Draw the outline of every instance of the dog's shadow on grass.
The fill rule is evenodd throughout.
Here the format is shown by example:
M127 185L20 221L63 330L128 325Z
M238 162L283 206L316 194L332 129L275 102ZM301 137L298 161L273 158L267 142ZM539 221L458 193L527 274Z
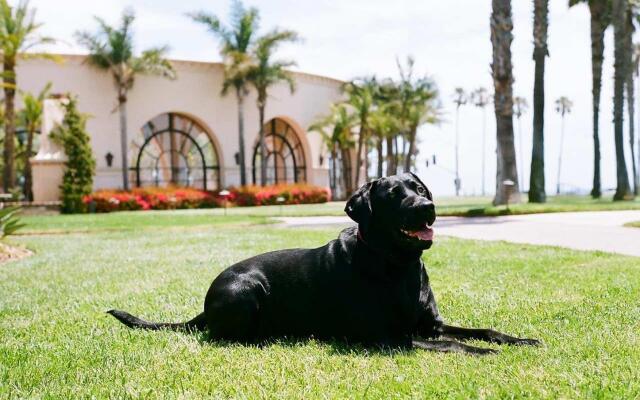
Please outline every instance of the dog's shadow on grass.
M416 352L416 348L398 346L394 347L374 345L367 345L360 343L350 343L344 340L322 340L314 338L283 338L273 339L257 342L246 342L228 341L217 339L211 339L207 333L199 333L196 338L201 345L216 348L241 347L263 349L267 349L274 346L293 349L312 344L316 344L327 349L330 355L341 356L391 356L412 354Z

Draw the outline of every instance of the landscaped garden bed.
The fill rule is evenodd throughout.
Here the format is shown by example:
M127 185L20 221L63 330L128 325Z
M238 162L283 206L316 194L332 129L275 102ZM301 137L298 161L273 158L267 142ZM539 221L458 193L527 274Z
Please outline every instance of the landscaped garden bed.
M190 188L171 187L163 188L138 188L131 191L111 190L101 190L84 197L84 201L89 212L104 212L121 211L208 208L242 206L251 206L285 204L308 204L325 203L331 199L331 194L328 188L309 185L294 185L249 186L230 188L227 194L223 196L221 191L207 191Z

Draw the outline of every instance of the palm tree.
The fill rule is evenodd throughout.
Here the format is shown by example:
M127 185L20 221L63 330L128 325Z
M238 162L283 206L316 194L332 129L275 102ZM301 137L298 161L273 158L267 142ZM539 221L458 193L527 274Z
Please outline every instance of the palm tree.
M560 143L558 161L557 184L556 194L559 195L560 191L561 165L564 139L565 133L565 115L571 112L573 104L567 97L563 96L559 98L555 101L556 108L556 112L560 113L561 119L561 128Z
M222 90L222 96L226 95L232 87L235 91L238 107L238 134L239 150L238 155L240 167L240 181L243 186L247 184L246 175L245 147L244 140L244 100L248 93L248 83L247 75L252 63L250 49L254 44L259 24L259 11L255 8L245 9L241 1L233 1L229 26L224 26L216 16L203 12L188 14L193 20L205 26L221 43L221 53L224 64L224 78Z
M636 80L640 86L640 44L635 44L633 47L633 64L635 72L634 73ZM638 173L638 169L640 169L640 133L638 136L638 145L637 160L632 160L632 162L636 163L636 172L634 184L634 194L638 195L640 190L640 173ZM632 149L635 143L631 143ZM640 88L639 86L638 91L640 94Z
M601 198L601 178L600 161L601 157L599 133L599 113L601 92L602 74L602 67L604 59L604 34L611 21L611 0L569 0L569 6L573 6L580 3L588 3L590 14L591 57L592 71L592 92L593 126L594 154L594 166L593 187L590 195L594 198Z
M485 188L486 152L486 106L491 102L491 97L485 87L479 87L471 93L471 100L473 105L481 109L482 113L482 148L481 152L482 162L481 173L482 177L481 192L483 196L486 194Z
M457 87L454 91L453 101L456 106L455 136L455 186L456 196L460 196L459 195L461 184L459 172L459 111L461 106L465 105L468 101L468 97L463 88Z
M45 54L25 53L39 45L55 43L53 38L39 35L38 31L43 24L35 22L35 9L29 7L29 0L20 0L16 6L12 7L7 0L0 0L0 56L3 66L2 77L4 93L5 117L4 147L3 156L4 167L3 176L3 188L6 193L14 187L16 178L15 161L15 135L16 131L15 116L15 95L17 87L17 78L15 70L19 54L22 58L29 57L54 58L56 57Z
M399 131L400 122L394 110L393 104L389 103L382 99L377 99L377 105L370 115L369 124L371 131L371 135L375 138L377 154L377 170L376 177L383 177L383 166L385 158L383 152L383 144L388 137L391 137Z
M404 171L407 172L411 170L416 152L417 131L420 126L427 123L436 123L439 119L439 112L437 103L438 91L434 81L430 77L425 76L414 78L414 59L408 56L406 68L397 60L400 78L398 95L400 104L400 117L404 125L402 129L404 134L404 146L402 154L404 158Z
M347 95L347 102L355 111L358 117L359 130L356 154L355 185L359 185L360 171L362 167L362 150L364 145L368 139L369 133L369 116L372 111L374 104L374 100L378 86L374 76L360 79L357 79L347 83L344 88Z
M294 42L299 40L297 33L289 30L280 30L276 29L257 39L253 53L254 63L249 69L247 76L250 82L256 90L257 94L257 105L259 113L259 125L260 129L259 138L261 171L260 176L262 185L266 185L266 150L264 136L264 125L265 111L269 89L273 86L280 83L287 83L292 94L295 90L295 82L292 75L287 69L297 64L293 61L287 60L272 60L273 55L278 46L286 42Z
M520 181L524 191L524 165L523 144L522 133L521 118L523 114L527 111L528 107L528 103L526 99L522 97L516 96L514 99L514 115L516 116L518 123L518 134L519 138L518 142L520 163L519 171L520 169Z
M628 55L625 47L627 0L613 0L612 7L612 21L614 29L614 108L613 112L614 118L614 131L616 155L617 185L613 200L624 200L632 197L628 179L628 175L624 153L624 127L623 123L624 99L624 87L627 77L628 59Z
M338 104L332 105L330 114L317 120L307 129L310 131L315 131L320 134L324 145L330 154L331 160L331 165L330 186L333 194L338 194L338 160L342 157L342 176L344 195L348 194L346 191L351 171L348 167L348 160L342 156L345 150L347 151L353 146L352 135L352 130L359 119L359 115L350 113L345 104Z
M23 191L26 201L33 201L32 180L32 171L29 159L33 156L33 145L35 134L39 129L42 121L43 107L43 102L48 95L52 84L48 83L40 92L37 96L30 93L22 93L23 109L17 114L21 125L25 128L27 136L26 147L24 154L24 186Z
M135 18L133 11L129 9L125 9L122 14L120 24L116 27L110 26L102 18L94 17L100 27L96 33L84 32L77 32L76 37L79 43L88 49L90 53L86 61L93 66L108 72L112 75L117 93L117 98L120 121L120 125L123 190L129 190L128 173L127 146L127 113L126 106L129 92L133 87L136 76L140 74L156 75L175 80L175 72L170 62L164 58L168 50L166 46L151 48L142 52L140 56L134 56L132 24Z
M545 178L544 147L544 119L545 97L544 87L545 65L546 57L549 56L547 42L548 20L548 0L534 0L534 26L533 30L534 46L533 57L535 62L533 104L533 140L528 197L530 203L546 203Z
M496 193L493 203L499 205L509 202L519 201L518 181L514 142L513 123L513 76L511 56L511 47L513 26L510 0L492 0L491 29L491 37L493 52L492 72L495 90L494 101L494 107L496 116L497 136L497 170Z

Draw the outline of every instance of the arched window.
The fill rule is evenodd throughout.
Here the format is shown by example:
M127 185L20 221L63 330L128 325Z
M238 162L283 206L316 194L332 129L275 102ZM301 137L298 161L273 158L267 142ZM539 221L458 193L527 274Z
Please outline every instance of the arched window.
M267 179L266 184L291 183L306 182L306 163L303 148L300 139L292 126L283 120L278 118L274 118L265 124L264 128L266 153ZM253 162L253 180L254 184L260 184L261 173L260 144L259 139L254 147Z
M169 185L195 187L207 190L213 190L220 187L219 160L217 151L211 138L204 128L196 121L184 115L175 113L166 113L157 116L144 125L138 138L134 140L131 149L135 157L131 169L135 174L134 179L137 187L150 186L165 186Z

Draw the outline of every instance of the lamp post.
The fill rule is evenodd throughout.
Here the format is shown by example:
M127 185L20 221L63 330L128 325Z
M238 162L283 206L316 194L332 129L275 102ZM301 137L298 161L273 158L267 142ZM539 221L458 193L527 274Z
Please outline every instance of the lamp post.
M230 192L226 189L219 192L219 196L220 196L223 198L224 202L224 214L226 217L227 213L227 203L228 197L230 194Z

